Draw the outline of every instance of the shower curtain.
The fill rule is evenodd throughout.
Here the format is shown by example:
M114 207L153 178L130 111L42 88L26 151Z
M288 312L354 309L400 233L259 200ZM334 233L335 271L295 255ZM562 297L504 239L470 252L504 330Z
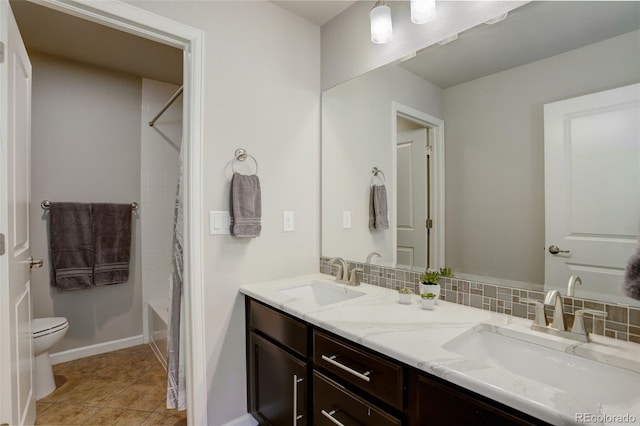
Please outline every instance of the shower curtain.
M170 276L170 292L168 338L168 353L167 368L168 372L167 385L167 408L176 408L180 410L186 410L186 401L184 357L184 343L185 337L182 305L183 269L183 244L184 238L183 229L182 158L182 147L180 152L178 182L174 214L174 233L172 253L172 272Z

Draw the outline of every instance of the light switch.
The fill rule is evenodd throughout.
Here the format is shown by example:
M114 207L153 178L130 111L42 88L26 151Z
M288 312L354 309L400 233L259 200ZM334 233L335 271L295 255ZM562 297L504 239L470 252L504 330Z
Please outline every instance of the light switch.
M226 235L230 234L230 211L209 211L210 221L210 235Z
M351 211L343 211L343 229L350 229L352 228L351 215Z
M293 232L294 230L294 211L283 211L283 232Z

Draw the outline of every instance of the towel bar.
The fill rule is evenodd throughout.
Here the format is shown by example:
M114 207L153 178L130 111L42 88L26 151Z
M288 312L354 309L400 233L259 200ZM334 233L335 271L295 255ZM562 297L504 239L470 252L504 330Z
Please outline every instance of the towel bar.
M52 203L48 200L43 200L41 203L41 207L46 210L50 208L50 203ZM132 202L131 204L132 206L132 210L137 210L139 206L140 205L136 202Z

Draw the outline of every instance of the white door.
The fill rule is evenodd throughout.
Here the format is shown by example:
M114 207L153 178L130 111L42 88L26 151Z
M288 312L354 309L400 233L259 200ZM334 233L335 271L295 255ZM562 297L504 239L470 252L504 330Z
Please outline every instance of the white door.
M426 164L427 128L398 132L397 144L397 264L425 268L427 264L427 247L428 239L426 226L427 214L427 181Z
M545 288L566 289L568 278L572 275L579 275L584 283L576 289L576 297L595 297L611 301L622 299L619 290L627 261L635 250L640 223L640 84L623 87L544 105L545 163Z
M4 47L4 56L0 67L0 233L4 236L5 250L0 251L0 331L0 422L12 425L35 424L35 408L33 368L33 346L31 334L30 258L29 233L30 166L31 65L7 0L0 0L0 40Z

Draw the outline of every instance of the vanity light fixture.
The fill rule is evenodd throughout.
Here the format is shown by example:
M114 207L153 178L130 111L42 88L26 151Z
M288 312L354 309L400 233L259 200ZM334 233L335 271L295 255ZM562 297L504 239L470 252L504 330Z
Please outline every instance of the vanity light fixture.
M435 18L436 14L435 0L411 0L410 4L411 14L411 21L416 24L423 24L427 23L431 21Z
M454 34L444 39L437 42L439 45L443 45L443 46L456 40L459 38L459 34L457 33Z
M377 0L370 12L371 41L375 44L383 44L388 42L393 38L392 27L391 10L389 6L387 6L383 0Z
M505 12L505 13L493 18L486 21L484 23L488 25L492 25L501 22L507 18L509 12Z

